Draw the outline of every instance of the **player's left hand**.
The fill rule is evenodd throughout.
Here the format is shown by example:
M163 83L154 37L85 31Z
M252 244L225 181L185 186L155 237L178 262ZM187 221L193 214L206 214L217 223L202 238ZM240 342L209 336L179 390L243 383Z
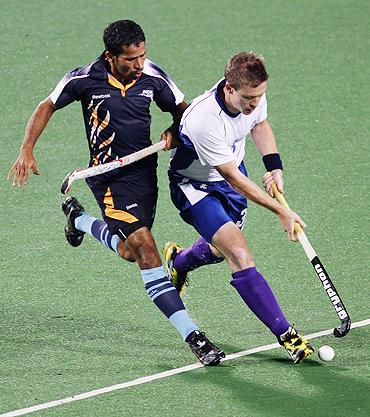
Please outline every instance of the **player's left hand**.
M161 134L161 140L164 140L166 143L164 150L169 150L177 147L178 143L178 139L176 137L173 133L170 127Z
M283 194L284 194L284 190L283 171L280 169L275 169L270 172L266 172L264 176L263 177L263 184L265 189L270 195L270 196L274 197L273 191L272 188L272 184L275 183L277 187L278 190Z

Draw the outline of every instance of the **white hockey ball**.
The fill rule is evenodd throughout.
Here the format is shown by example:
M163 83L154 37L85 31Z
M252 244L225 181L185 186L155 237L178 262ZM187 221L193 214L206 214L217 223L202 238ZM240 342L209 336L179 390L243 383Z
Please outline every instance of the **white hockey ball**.
M333 348L329 346L325 345L326 346L321 346L318 352L319 358L324 361L328 362L333 360L335 353Z

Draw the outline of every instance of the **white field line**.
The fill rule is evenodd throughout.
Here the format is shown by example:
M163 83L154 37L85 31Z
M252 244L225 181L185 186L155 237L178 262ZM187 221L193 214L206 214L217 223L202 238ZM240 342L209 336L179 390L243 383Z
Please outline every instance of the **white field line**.
M124 389L153 381L204 367L205 366L199 363L193 364L152 375L143 377L130 381L94 390L68 397L29 407L1 414L0 417L13 417L20 416L42 410L97 396L102 394ZM266 345L228 355L223 360L223 362L245 356L251 355L255 353L272 350L281 346L277 343ZM333 329L330 329L306 335L307 339L313 339L327 335L332 333ZM352 323L351 329L370 325L370 318L359 322Z

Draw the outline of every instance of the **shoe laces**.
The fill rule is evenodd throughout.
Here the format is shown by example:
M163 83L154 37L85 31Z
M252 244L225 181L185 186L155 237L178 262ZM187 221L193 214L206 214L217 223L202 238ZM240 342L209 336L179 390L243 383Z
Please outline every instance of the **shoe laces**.
M285 346L286 346L286 344L292 347L302 347L302 345L307 345L310 343L301 335L300 335L296 329L292 328L293 329L290 329L288 334L281 340L283 341Z
M202 349L208 345L210 345L211 348L214 348L213 347L210 341L206 337L204 332L196 331L195 330L195 334L190 341L191 344L196 345L197 348Z

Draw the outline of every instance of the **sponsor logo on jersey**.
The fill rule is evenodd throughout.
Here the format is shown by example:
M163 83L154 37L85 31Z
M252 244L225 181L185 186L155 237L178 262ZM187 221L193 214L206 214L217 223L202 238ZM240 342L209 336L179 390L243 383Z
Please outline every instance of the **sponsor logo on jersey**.
M136 203L126 206L127 211L128 210L135 207L138 207L138 205L139 204Z
M92 99L101 99L110 98L111 96L112 95L108 93L108 94L92 95Z
M152 101L153 99L153 90L143 90L142 93L139 94L139 96L142 96L150 98Z

